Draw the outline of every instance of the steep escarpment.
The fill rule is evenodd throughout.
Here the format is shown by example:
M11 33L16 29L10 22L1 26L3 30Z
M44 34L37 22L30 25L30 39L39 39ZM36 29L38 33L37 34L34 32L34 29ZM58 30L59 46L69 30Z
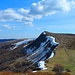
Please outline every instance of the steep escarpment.
M57 42L55 42L55 38L46 34L44 31L38 38L35 40L33 42L23 49L24 52L26 55L29 55L32 54L33 55L36 54L36 57L35 58L37 59L37 57L39 58L39 56L42 56L41 59L38 60L41 60L42 59L42 60L45 60L51 56L51 53L54 53L54 50L58 44ZM37 55L39 55L37 56ZM44 55L45 54L45 55ZM42 55L43 55L43 56ZM30 57L31 57L31 56ZM33 59L34 59L34 58Z

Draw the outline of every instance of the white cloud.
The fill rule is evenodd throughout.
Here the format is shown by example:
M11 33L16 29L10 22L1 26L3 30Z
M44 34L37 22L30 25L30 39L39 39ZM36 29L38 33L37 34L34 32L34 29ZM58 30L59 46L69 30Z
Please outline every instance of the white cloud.
M15 28L15 26L5 25L4 25L1 27L8 29Z
M18 21L22 19L22 15L19 14L19 12L18 14L16 10L12 9L7 9L5 10L1 10L0 13L0 20L1 22L4 21L2 22L7 21L11 21L15 20Z
M29 12L29 10L26 10L22 8L18 9L18 12L22 13L22 15L27 15Z
M23 8L17 9L19 10L11 9L12 8L4 10L0 10L0 22L4 22L7 21L5 22L9 21L13 21L22 22L26 25L28 25L33 26L33 22L35 19L39 19L43 17L44 16L46 16L58 13L63 12L68 12L72 9L75 8L75 0L42 0L37 3L32 3L29 9L27 10ZM9 26L8 28L10 28Z
M49 15L54 14L62 11L63 12L67 12L71 10L71 8L75 7L75 1L61 0L43 0L37 3L34 3L32 4L30 9L30 13L36 15L48 15L51 14Z
M28 25L33 26L32 22L24 22L25 25Z

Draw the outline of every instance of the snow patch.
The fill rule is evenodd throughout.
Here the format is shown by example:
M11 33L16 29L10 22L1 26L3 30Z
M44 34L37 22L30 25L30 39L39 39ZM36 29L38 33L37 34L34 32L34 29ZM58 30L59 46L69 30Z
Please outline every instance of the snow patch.
M38 63L38 67L42 70L48 69L45 67L45 61L39 61Z
M59 43L55 42L55 38L51 36L47 36L46 38L48 39L46 40L50 40L52 45L55 45Z
M14 43L15 47L12 48L11 46L10 50L12 50L16 49L19 45L26 44L32 39L28 39L28 40L21 41L17 43ZM24 47L25 47L25 46L24 45Z
M38 71L33 71L33 73L37 72Z
M43 32L44 36L46 33L47 32Z
M50 57L48 59L53 57L54 56L54 52L52 52Z

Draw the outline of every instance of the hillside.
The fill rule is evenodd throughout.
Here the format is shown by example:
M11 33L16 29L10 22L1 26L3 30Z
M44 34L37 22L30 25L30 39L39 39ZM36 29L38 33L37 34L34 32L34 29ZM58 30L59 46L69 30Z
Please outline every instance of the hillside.
M56 33L52 33L45 31L48 35L55 37L57 42L59 43L59 47L62 47L62 43L68 50L74 50L75 48L75 34L64 34Z
M31 64L32 64L32 61L28 61L27 57L32 53L28 54L30 51L30 50L34 50L32 52L34 55L34 52L37 54L35 51L38 51L39 48L41 52L41 47L43 51L42 53L43 53L45 49L46 51L49 46L50 48L50 43L45 46L44 45L42 46L39 45L43 42L49 43L48 42L50 41L46 42L46 41L45 37L48 36L51 36L55 38L56 42L60 43L59 44L56 50L56 51L55 55L56 54L52 59L48 59L49 61L49 63L47 63L47 66L50 67L50 66L53 67L53 65L59 63L59 64L63 64L64 61L66 61L65 66L68 66L66 65L68 62L67 57L64 50L64 46L68 51L66 51L70 53L69 54L72 52L75 53L75 35L73 34L64 34L52 33L45 31L46 35L47 36L42 36L44 35L42 33L36 40L34 39L25 39L15 40L7 42L0 43L0 71L6 70L5 71L21 72L25 72L25 70L27 70L29 68L33 70L36 68L36 64L35 64L32 66L26 67ZM28 59L36 59L34 58L38 59L37 56L39 57L39 56L43 54L39 53L38 54L38 55L34 57L35 56L33 56ZM51 53L48 57L48 55L44 55L43 57L49 58L50 55L51 57ZM53 68L49 68L48 69L44 71L48 71L52 69ZM42 59L43 59L42 56L41 57L38 61ZM67 64L70 65L71 67L71 64ZM54 51L54 46L53 49ZM64 53L64 57L63 55ZM61 60L62 59L64 60Z
M75 75L75 59L74 61L75 57L75 34L62 34L58 33L60 34L56 33L53 33L47 32L47 34L55 37L56 38L56 42L60 43L59 44L57 48L55 57L51 58L53 59L48 60L47 66L50 67L45 71L47 72L51 72L52 69L55 64L59 64L63 65L65 69L67 68L71 70L74 75Z
M22 41L22 39L20 42L20 39L18 43L18 41L14 42L7 42L6 44L6 42L2 44L1 42L0 53L0 60L1 58L0 62L1 66L0 64L0 70L3 71L3 70L7 71L11 70L9 71L20 72L24 72L28 70L29 68L33 70L37 69L36 70L46 69L44 65L45 64L44 61L49 58L52 58L54 55L54 51L55 47L59 44L57 43L56 43L54 38L48 35L44 32L42 33L41 33L39 37L35 39L31 40L32 39L27 39L26 41L26 39Z

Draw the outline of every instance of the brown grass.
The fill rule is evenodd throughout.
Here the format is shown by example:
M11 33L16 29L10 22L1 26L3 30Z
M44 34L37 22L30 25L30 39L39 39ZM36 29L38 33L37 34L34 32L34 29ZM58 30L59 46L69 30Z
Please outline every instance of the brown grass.
M57 75L52 73L46 72L42 72L30 73L19 73L7 72L0 72L0 75ZM72 75L69 73L62 73L64 74L59 74L62 75Z

